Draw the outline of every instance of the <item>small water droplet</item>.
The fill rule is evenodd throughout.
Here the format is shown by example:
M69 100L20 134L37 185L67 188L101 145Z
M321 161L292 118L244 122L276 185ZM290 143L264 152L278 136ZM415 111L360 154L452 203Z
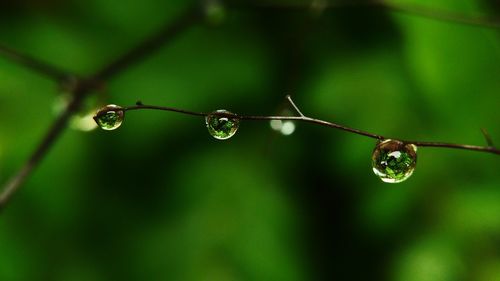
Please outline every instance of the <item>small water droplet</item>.
M123 109L119 106L112 104L110 104L98 110L96 114L93 119L94 119L98 126L105 130L114 130L120 127L123 122L124 118L124 113Z
M211 114L207 115L205 119L207 128L210 134L215 138L221 140L229 139L235 134L238 129L240 120L236 116L236 115L226 110L217 110ZM227 113L227 116L223 115Z
M417 154L416 155L417 147L412 144L406 144L400 141L387 139L377 143L372 155L372 164L374 173L383 181L389 183L399 183L409 178L413 173L416 166Z

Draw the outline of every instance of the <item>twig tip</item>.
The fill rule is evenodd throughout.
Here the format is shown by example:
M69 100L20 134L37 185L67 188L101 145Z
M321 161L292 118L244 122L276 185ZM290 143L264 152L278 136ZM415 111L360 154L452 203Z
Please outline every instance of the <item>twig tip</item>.
M301 117L305 117L305 116L300 110L294 102L291 97L291 95L287 94L285 97L290 104L293 108Z
M485 139L488 146L490 147L494 147L494 145L491 137L485 128L480 128L481 131Z

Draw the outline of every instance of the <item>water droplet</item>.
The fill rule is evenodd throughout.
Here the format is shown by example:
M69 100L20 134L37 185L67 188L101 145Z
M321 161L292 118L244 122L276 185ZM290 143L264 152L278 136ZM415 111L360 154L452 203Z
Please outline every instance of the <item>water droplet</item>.
M414 171L416 164L417 156L416 152L418 148L412 144L406 144L400 141L387 139L378 143L373 152L372 157L372 164L374 173L383 181L389 183L399 183L409 178Z
M94 119L98 126L105 130L114 130L121 126L124 119L124 113L123 109L119 106L112 104L110 104L98 110L96 114L93 119Z
M229 139L235 134L238 129L240 120L236 116L236 115L226 110L217 110L211 114L207 115L205 119L208 130L210 134L215 138L221 140ZM226 116L222 114L228 114Z

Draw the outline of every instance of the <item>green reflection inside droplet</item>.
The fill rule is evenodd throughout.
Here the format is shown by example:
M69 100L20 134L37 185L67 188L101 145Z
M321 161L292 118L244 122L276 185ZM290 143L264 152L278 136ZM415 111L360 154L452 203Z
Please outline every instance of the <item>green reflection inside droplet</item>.
M399 183L409 178L415 170L417 156L416 153L417 147L412 144L406 144L400 141L387 139L377 144L377 145L372 154L372 164L374 173L384 182L393 183Z
M104 130L114 130L121 126L123 122L124 118L124 112L121 107L114 105L107 105L99 110L94 117L94 119L98 125L100 127Z
M218 110L206 116L206 122L207 128L210 134L216 139L223 140L231 138L236 132L239 126L239 119L231 116L236 116L230 112L226 110ZM227 114L230 116L225 116L222 114Z

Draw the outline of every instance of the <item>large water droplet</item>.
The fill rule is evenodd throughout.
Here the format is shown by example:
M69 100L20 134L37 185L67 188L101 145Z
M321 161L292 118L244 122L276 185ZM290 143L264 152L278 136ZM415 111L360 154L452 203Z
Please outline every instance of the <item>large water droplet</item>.
M416 152L418 148L412 144L406 144L400 141L387 139L378 143L373 152L372 157L372 164L374 173L383 181L389 183L399 183L409 178L414 171L416 164L417 156Z
M123 122L124 118L124 113L123 109L119 106L112 104L110 104L98 110L96 114L93 119L94 119L98 126L105 130L114 130L121 126Z
M205 119L207 128L210 134L215 138L221 140L229 139L235 134L238 129L240 120L236 116L236 115L226 110L217 110L211 114L207 115Z

